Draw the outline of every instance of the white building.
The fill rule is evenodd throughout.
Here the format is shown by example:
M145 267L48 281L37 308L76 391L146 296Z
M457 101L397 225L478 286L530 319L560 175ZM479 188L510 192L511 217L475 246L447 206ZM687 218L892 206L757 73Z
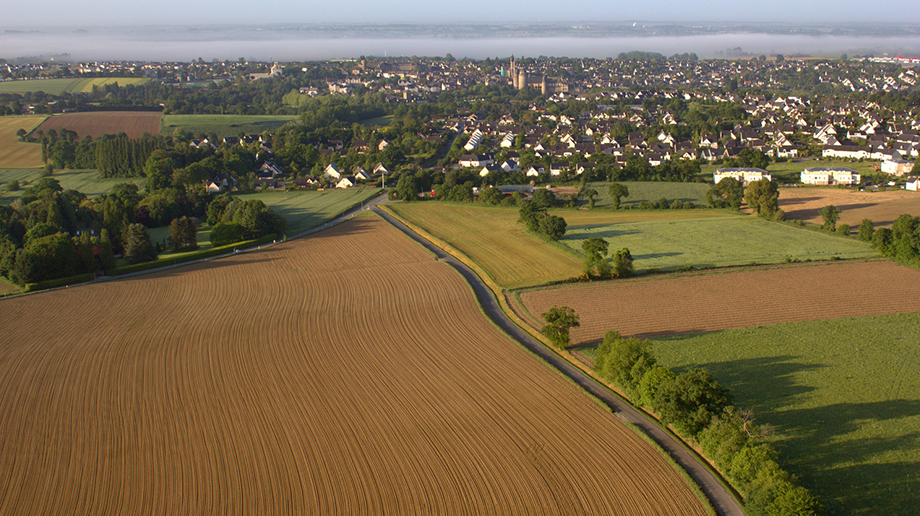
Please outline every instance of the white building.
M727 176L737 180L745 185L753 181L764 180L772 181L772 177L766 170L758 168L720 168L714 174L714 183L718 183Z
M850 185L854 185L859 183L861 179L860 175L851 169L843 167L826 168L822 167L807 168L801 172L801 183L811 185L833 185L837 184Z
M882 161L880 168L882 172L895 175L900 176L910 173L913 168L914 163L912 162L901 159L894 159L890 160Z

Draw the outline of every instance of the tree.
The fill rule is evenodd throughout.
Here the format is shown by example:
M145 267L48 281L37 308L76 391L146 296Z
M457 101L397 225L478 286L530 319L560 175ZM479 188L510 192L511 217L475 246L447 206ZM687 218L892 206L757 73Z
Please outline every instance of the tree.
M592 188L589 188L582 191L583 196L588 199L589 205L589 209L592 210L595 208L595 198L599 193L598 191Z
M551 191L544 188L534 190L531 202L533 203L535 207L545 209L554 207L556 205L557 201L555 194Z
M712 187L707 193L707 202L710 207L715 208L729 208L739 210L743 199L744 191L742 184L737 180L730 177L726 177L721 180Z
M750 182L745 193L744 198L748 205L755 214L764 215L773 215L778 209L778 202L779 194L778 185L773 181L764 179Z
M123 241L124 255L130 263L134 264L153 260L157 258L157 252L150 240L147 229L144 225L135 223L136 224L129 224L125 230L123 237Z
M231 222L221 223L214 224L210 233L210 241L213 247L218 247L238 242L243 240L244 230L243 226L239 224Z
M570 330L571 328L580 326L579 317L572 308L564 306L560 307L554 306L546 312L540 315L547 324L541 329L541 333L549 339L554 346L561 349L566 347L570 342Z
M614 209L618 209L620 207L621 199L629 196L629 192L628 188L624 185L614 182L612 182L608 188L608 192L613 201L613 205Z
M613 269L617 277L629 277L634 274L633 263L633 259L628 248L624 248L613 254Z
M198 247L197 240L197 229L194 222L186 216L184 216L172 220L169 226L170 242L173 247L176 251L187 249L195 249Z
M146 185L146 189L148 193L167 188L172 184L174 167L173 162L165 150L155 150L147 160L144 166L144 174L147 178Z
M657 396L659 404L658 408L663 423L672 425L683 435L694 437L731 403L731 396L706 370L697 368L676 376L673 380L667 381L660 386Z
M839 220L840 209L831 204L832 205L827 205L820 210L820 214L823 220L822 229L830 231L835 230L837 221Z
M547 215L541 219L539 227L540 233L543 237L551 241L557 241L566 233L567 224L563 217L552 215Z
M874 225L870 219L863 219L859 227L858 234L858 239L865 241L871 241L874 231Z
M582 242L582 248L585 254L585 273L588 274L596 273L597 276L602 277L609 276L612 270L606 259L608 251L609 245L607 241L598 237L591 237Z
M496 187L489 187L481 190L480 192L479 199L482 203L492 205L496 205L500 204L503 199L503 195L500 189Z
M415 176L408 172L402 175L397 183L396 192L398 198L405 202L415 201L418 200L418 188Z

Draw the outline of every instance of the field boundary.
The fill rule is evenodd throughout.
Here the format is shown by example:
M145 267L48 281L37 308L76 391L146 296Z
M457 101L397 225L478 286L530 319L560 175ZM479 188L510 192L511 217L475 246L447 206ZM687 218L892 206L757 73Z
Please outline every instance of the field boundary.
M600 400L623 420L632 424L634 429L639 429L668 452L668 456L680 465L706 495L717 514L724 515L744 514L738 495L712 466L695 450L649 415L635 406L565 350L560 351L548 346L542 335L536 334L530 326L519 319L510 309L503 295L496 295L495 287L502 294L504 289L492 285L477 274L478 266L468 264L459 256L454 255L440 246L437 239L430 240L422 233L416 233L412 225L404 223L385 206L377 206L376 208L389 223L400 222L409 236L423 245L429 245L443 253L445 257L473 286L479 300L483 307L503 331L533 353L568 377L586 392Z

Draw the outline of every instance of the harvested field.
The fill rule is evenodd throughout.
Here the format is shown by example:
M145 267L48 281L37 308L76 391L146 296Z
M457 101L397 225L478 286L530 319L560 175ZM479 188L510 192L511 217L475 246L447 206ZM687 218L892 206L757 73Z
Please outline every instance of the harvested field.
M879 260L866 262L817 263L703 273L690 273L573 285L524 291L519 296L530 315L528 320L536 327L542 326L538 316L554 305L572 306L580 317L581 327L572 330L572 343L581 344L599 341L607 330L614 329L627 336L651 337L712 331L791 322L831 319L856 316L914 312L920 304L920 272L891 262Z
M24 169L41 167L43 164L41 160L41 144L20 142L15 134L20 128L28 132L40 124L47 117L43 116L12 116L10 117L0 117L0 169Z
M832 204L841 209L839 224L848 224L855 229L865 217L872 220L876 226L891 226L897 217L904 213L920 217L920 193L903 190L893 190L881 192L862 192L831 187L832 188L781 188L779 204L788 219L796 219L819 224L824 223L819 212L824 206Z
M118 134L124 131L130 138L137 138L146 133L153 135L159 135L162 112L136 111L124 111L122 112L94 112L68 113L50 116L33 131L33 136L39 129L46 132L51 129L57 130L64 129L75 131L80 139L88 135L96 138L105 134Z
M23 93L40 91L54 95L59 95L66 92L71 93L85 93L92 92L94 86L99 87L116 83L122 86L143 84L149 81L149 78L127 77L101 77L99 78L74 78L21 80L0 82L0 93Z
M381 220L362 216L310 238L163 273L45 293L0 302L0 321L21 321L18 325L4 324L0 356L0 472L0 514L82 513L87 514L705 514L702 504L666 460L617 418L487 323L462 277ZM56 314L33 325L40 314Z
M216 134L218 138L233 136L238 136L240 132L248 134L259 134L265 131L273 132L284 125L299 120L299 115L203 115L178 115L172 114L164 116L161 130L162 134L170 136L174 134L177 129L190 132L194 134Z

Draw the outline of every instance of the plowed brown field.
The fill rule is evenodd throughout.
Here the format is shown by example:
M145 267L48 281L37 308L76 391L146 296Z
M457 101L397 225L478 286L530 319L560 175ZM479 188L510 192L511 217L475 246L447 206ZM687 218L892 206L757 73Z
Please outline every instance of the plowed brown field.
M609 412L499 332L484 317L462 277L378 218L359 218L313 237L174 271L0 301L0 514L634 514L705 514L701 503L665 459Z
M819 211L822 207L832 204L841 209L839 224L848 224L854 229L866 218L872 220L876 226L890 226L899 215L906 214L920 217L920 192L901 190L895 190L880 192L862 192L831 187L832 188L785 188L780 190L779 204L788 219L796 219L819 224L824 223Z
M105 134L118 134L124 131L130 138L138 138L146 132L154 136L160 133L161 112L147 112L127 111L125 112L100 112L66 113L49 117L33 131L33 135L39 130L47 132L51 129L58 131L63 128L76 132L80 139L88 135L96 138Z
M652 337L794 322L871 315L915 312L920 304L920 272L888 261L873 261L794 265L721 272L680 274L549 288L523 292L519 297L530 313L529 320L535 327L540 327L539 315L555 304L573 307L580 318L581 326L571 331L573 345L599 341L607 330L614 329L627 336Z

